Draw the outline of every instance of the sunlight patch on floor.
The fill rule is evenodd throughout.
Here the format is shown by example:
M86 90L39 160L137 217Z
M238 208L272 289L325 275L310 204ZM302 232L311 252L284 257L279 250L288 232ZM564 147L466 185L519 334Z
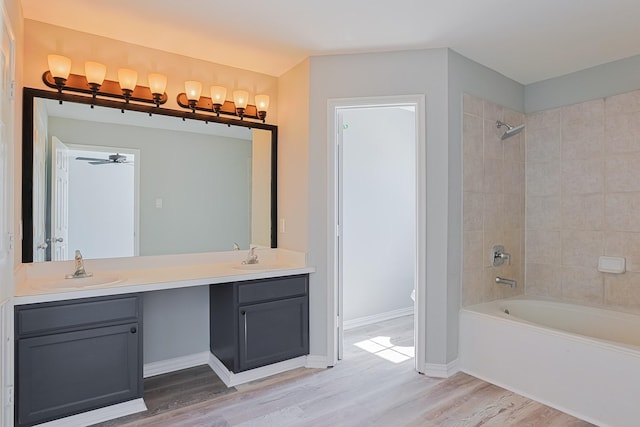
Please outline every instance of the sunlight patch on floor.
M379 336L374 338L368 339L354 344L356 347L394 363L400 363L411 359L415 357L415 351L414 346L402 346L392 345L390 337L383 336Z

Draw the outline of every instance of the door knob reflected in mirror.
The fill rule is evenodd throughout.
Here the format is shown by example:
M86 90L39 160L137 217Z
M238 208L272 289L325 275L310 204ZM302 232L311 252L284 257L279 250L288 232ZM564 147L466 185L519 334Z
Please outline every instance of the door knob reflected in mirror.
M56 237L58 238L53 238L53 242L55 243L56 242L62 242L65 240L61 237Z
M47 248L48 246L48 244L44 242L43 243L39 243L37 246L37 249L41 249L43 250Z

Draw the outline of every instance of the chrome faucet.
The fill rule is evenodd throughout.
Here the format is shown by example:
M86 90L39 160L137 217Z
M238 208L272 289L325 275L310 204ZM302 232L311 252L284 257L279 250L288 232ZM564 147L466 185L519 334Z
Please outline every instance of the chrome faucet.
M517 281L515 280L504 278L497 276L496 275L495 282L498 283L505 284L510 286L512 289L516 287L517 285Z
M251 246L248 254L246 260L242 261L242 264L258 264L258 256L255 252L256 246Z
M94 274L85 272L83 258L81 252L78 250L76 250L74 259L75 265L75 273L67 275L64 277L68 279L79 278L90 277Z

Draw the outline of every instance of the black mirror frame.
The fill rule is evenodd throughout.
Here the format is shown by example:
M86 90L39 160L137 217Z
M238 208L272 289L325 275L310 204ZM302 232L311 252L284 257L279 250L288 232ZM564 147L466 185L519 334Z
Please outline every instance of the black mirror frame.
M25 87L23 91L22 132L22 263L28 263L33 262L33 151L34 98L41 98L99 106L123 110L128 110L201 121L266 130L271 131L271 248L277 248L277 199L278 129L276 125L272 125L199 113L175 110L148 105L137 104L99 98L95 99L85 96Z

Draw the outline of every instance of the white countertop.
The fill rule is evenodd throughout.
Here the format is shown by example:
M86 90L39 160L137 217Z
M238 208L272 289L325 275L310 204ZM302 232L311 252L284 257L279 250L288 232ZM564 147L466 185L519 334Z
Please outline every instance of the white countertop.
M35 263L21 265L16 272L16 288L14 300L15 305L130 293L144 292L258 279L312 273L316 269L306 265L306 257L304 253L275 249L264 248L256 251L259 257L259 265L242 266L242 262L246 257L246 251L221 252L201 254L150 256L91 260L84 261L86 271L92 273L96 281L104 281L104 284L77 287L74 281L84 279L65 279L65 275L74 272L74 261Z

